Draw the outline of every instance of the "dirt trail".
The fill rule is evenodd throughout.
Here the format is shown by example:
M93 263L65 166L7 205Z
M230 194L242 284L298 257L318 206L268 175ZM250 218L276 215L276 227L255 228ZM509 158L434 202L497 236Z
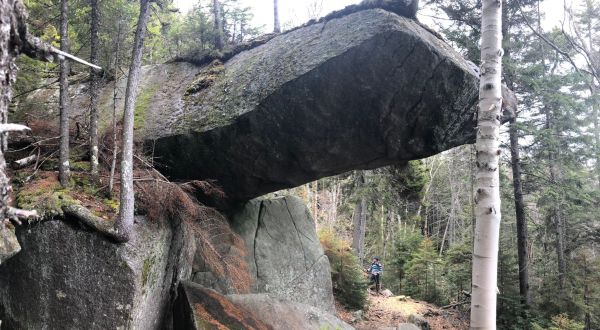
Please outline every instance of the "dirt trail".
M444 310L434 305L421 301L415 300L401 296L394 296L390 297L376 296L369 294L368 301L368 309L365 313L362 321L352 323L353 319L352 313L337 305L338 316L358 330L369 330L396 327L400 323L408 322L410 314L416 314L426 319L432 330L445 329L457 329L459 330L468 329L468 320L461 318L460 312L453 310Z

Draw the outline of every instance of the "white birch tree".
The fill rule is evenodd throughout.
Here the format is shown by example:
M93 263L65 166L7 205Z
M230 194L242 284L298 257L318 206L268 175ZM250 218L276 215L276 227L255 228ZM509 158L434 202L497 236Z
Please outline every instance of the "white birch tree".
M502 17L502 2L498 0L482 0L480 92L478 114L476 145L477 168L475 201L476 205L476 222L472 270L471 329L496 329L497 266L500 222L501 218L500 208L499 173L498 167L500 151L499 146L499 134L501 114L501 83L502 35L501 31Z

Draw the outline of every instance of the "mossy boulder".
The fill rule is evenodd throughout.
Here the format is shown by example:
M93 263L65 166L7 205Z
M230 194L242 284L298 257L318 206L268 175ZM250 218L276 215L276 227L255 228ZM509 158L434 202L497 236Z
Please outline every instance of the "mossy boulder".
M170 329L172 324L171 312L179 279L189 277L194 247L191 232L182 221L164 222L151 221L143 217L135 217L135 237L127 244L114 244L97 233L84 228L76 222L57 220L43 221L17 228L16 234L22 246L22 251L0 265L0 318L3 328L16 330L41 329Z

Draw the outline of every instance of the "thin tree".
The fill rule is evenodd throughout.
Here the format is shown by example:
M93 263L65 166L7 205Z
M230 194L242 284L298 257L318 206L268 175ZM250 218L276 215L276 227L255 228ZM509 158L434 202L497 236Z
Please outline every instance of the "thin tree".
M64 187L68 186L70 174L69 153L69 109L68 84L69 64L67 60L63 58L60 60L59 97L60 119L60 139L59 162L59 178L60 184ZM60 50L64 52L69 52L68 37L68 0L61 0L60 21Z
M140 9L133 47L131 64L129 70L126 90L125 95L125 103L123 116L122 153L120 180L120 203L119 214L112 228L106 226L106 222L86 208L76 204L64 205L62 208L65 214L76 218L118 242L126 242L130 240L133 234L134 204L133 169L133 143L134 111L141 68L142 54L147 24L149 19L149 9L151 0L140 0Z
M113 198L114 179L116 167L118 152L117 125L117 110L118 90L119 76L118 76L120 64L120 49L122 29L122 18L120 14L118 20L118 25L115 43L114 60L114 74L115 80L113 90L113 100L112 123L112 139L113 145L112 158L109 177L108 194L109 198Z
M98 174L98 88L99 76L96 70L90 67L90 88L89 92L90 96L90 152L91 172L94 176ZM90 0L91 12L90 11L91 27L90 52L90 63L97 64L99 52L98 26L99 22L98 4L98 0Z
M352 246L359 260L359 262L361 265L364 258L364 245L366 228L367 214L367 203L366 199L361 191L365 183L364 174L360 171L356 180L357 188L359 191L359 199L357 200L356 205L353 216L353 223Z
M274 0L274 32L276 33L280 33L281 31L280 21L279 12L279 4L278 6L279 1L278 0Z
M474 244L472 272L471 329L496 329L496 311L497 271L499 236L500 222L501 218L499 182L499 136L501 113L501 80L502 36L501 31L502 19L502 2L498 0L482 0L481 38L481 63L480 90L476 142L476 163L477 167L476 182L476 224Z
M506 94L503 90L503 110L509 110L514 116L510 119L509 134L510 144L511 162L513 181L513 194L514 198L517 232L517 247L519 279L519 291L522 305L527 309L531 306L531 299L529 289L529 271L528 232L527 221L525 215L525 206L523 196L521 163L518 136L519 138L519 131L517 121L517 100L514 94L507 91L515 89L515 73L514 66L508 65L505 71L505 79L507 87ZM506 61L510 61L511 49L511 39L509 35L510 27L516 15L509 14L509 5L504 5L502 15L502 33L505 39L505 44L504 53ZM527 313L523 313L522 317L527 318Z
M125 102L123 118L122 153L120 183L121 190L119 216L115 224L115 228L120 237L125 241L129 240L132 234L134 213L133 161L133 145L134 111L141 68L142 55L147 23L149 19L149 12L150 0L140 0L140 10L132 54L132 59L128 75L127 85L125 95Z
M215 38L214 40L216 49L222 50L224 46L223 31L223 26L221 12L221 3L217 0L213 0L214 27L215 33Z
M516 118L510 121L509 135L510 139L511 162L513 175L513 191L515 202L515 207L517 231L517 244L519 271L519 290L521 297L521 302L527 309L531 303L531 299L529 291L529 265L528 242L528 232L527 221L525 215L525 208L523 196L521 176L521 164L518 137L518 131Z

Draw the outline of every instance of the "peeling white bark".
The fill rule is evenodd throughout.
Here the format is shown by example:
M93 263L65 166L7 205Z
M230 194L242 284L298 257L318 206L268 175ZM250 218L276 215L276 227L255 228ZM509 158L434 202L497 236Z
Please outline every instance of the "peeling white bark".
M479 104L476 149L477 165L475 202L476 206L476 222L473 257L472 281L471 318L471 329L496 329L496 324L497 266L500 222L501 218L500 209L499 177L498 162L500 153L499 146L499 134L501 115L501 77L502 39L501 26L502 4L500 0L483 0L482 5L481 71L480 84L480 100Z

